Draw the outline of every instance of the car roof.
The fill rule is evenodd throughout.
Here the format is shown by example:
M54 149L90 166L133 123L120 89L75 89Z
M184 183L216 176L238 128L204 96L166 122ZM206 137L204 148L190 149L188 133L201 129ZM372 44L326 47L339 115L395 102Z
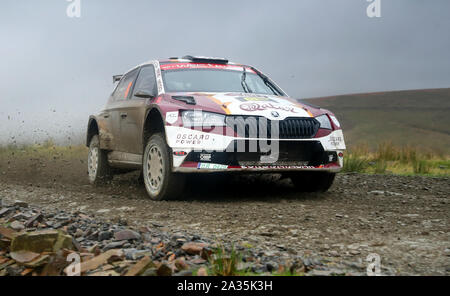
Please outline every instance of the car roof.
M136 69L143 66L149 65L153 65L156 63L162 64L179 63L191 63L195 64L202 63L213 63L211 64L218 63L228 65L241 66L250 67L250 66L242 64L231 62L225 59L221 58L215 58L199 57L199 59L201 60L195 60L184 58L187 57L198 58L198 57L186 56L182 58L174 57L173 57L166 59L154 60L150 60L148 61L135 66L122 74L116 76L123 76ZM219 61L222 60L224 61Z

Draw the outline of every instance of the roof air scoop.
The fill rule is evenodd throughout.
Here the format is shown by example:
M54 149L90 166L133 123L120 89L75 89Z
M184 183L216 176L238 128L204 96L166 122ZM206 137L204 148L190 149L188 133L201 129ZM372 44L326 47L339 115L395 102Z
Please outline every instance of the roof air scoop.
M193 62L202 63L207 63L224 64L228 64L228 59L214 57L210 57L196 56L187 55L182 58Z

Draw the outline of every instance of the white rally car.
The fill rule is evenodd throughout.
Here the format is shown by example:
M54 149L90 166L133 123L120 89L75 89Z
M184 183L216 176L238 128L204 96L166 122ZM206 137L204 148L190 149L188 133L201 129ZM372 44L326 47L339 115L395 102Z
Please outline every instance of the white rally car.
M135 67L124 75L114 76L114 81L119 81L104 110L89 119L87 143L90 149L88 162L89 178L92 183L99 183L111 177L115 172L142 169L144 182L149 196L156 200L175 198L182 193L186 173L243 172L271 173L276 172L286 174L300 191L326 191L332 185L335 175L343 167L343 153L346 148L341 127L335 116L330 111L309 105L291 98L269 78L253 67L229 62L225 59L186 56L162 61L152 61Z

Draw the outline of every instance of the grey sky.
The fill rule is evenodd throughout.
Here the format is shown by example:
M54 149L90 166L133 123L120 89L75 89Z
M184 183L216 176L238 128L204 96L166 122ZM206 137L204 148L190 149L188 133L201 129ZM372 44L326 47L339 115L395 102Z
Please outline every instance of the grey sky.
M190 54L226 57L234 61L254 65L273 78L290 95L296 97L314 97L348 93L408 89L450 87L450 0L381 0L382 17L369 19L366 15L366 8L369 4L366 0L234 1L199 0L169 1L81 0L81 18L68 18L65 13L69 2L62 0L3 0L0 5L0 142L11 142L13 137L21 142L43 139L49 135L58 139L80 134L85 128L88 115L102 108L113 86L111 77L149 59Z

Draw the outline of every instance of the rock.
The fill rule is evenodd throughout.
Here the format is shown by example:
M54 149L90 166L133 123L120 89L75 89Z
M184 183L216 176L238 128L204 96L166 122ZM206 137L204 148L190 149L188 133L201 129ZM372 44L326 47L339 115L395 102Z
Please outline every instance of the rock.
M401 216L404 216L402 217L415 218L421 216L418 214L406 214Z
M146 272L143 272L141 276L158 276L157 272L157 268L148 268L148 269L144 271Z
M197 272L197 276L208 276L208 274L206 268L202 267L198 269Z
M278 269L278 264L272 261L268 262L266 264L266 269L270 272L271 272Z
M347 246L348 249L353 250L358 250L360 247L361 246L357 243L353 243L355 244L351 244Z
M145 256L128 270L125 276L136 276L141 274L147 269L150 267L154 267L154 265L152 261L149 257Z
M308 273L308 275L317 276L323 276L340 275L345 275L345 272L341 270L336 269L324 270L317 270L315 269Z
M155 227L161 228L164 227L164 226L160 224L155 222L151 222L151 224Z
M101 209L96 212L96 213L101 214L108 213L112 210L106 209Z
M74 237L79 238L83 236L84 234L84 233L81 229L77 229L75 233L74 232Z
M6 269L7 274L10 276L15 276L13 277L20 276L21 276L22 271L25 269L23 266L19 266L16 264L9 266Z
M0 233L1 237L4 237L10 240L12 240L17 234L17 232L12 229L8 228L7 228L0 226Z
M29 251L18 251L16 252L11 252L10 255L12 259L19 263L25 263L33 261L35 259L40 256L40 254Z
M446 248L444 252L446 256L450 256L450 248Z
M389 191L384 192L388 195L395 196L403 196L403 194Z
M205 259L198 257L190 261L194 264L199 265L203 264L207 262Z
M173 276L182 276L186 277L187 276L191 276L193 275L192 271L188 270L183 270L177 273L173 274Z
M375 195L383 195L386 193L383 191L379 190L376 190L368 192L368 194Z
M5 216L10 213L15 209L13 208L4 208L0 210L0 218Z
M334 273L330 270L315 270L315 269L311 271L307 274L309 275L314 276L330 276Z
M13 220L23 220L28 219L31 217L28 215L23 213L19 213L15 215L10 219Z
M201 255L203 248L208 247L208 244L204 243L191 242L183 244L182 249L185 252L190 255Z
M20 200L15 200L13 204L13 206L18 207L24 208L28 208L28 203Z
M87 271L96 269L102 265L108 263L108 260L113 259L119 258L123 257L123 251L121 250L109 250L104 253L89 260L81 263L81 268L80 272L83 273ZM66 267L65 273L67 274L67 269Z
M98 231L94 231L94 232L88 235L87 238L89 240L98 240L98 236L99 232Z
M89 253L93 253L97 255L101 254L100 253L100 250L98 244L94 244L94 245L88 248L87 251Z
M113 242L108 244L101 250L106 251L113 249L121 248L126 242L127 241L120 241L116 242Z
M172 274L172 270L167 264L163 263L161 263L157 269L157 275L160 276L171 276Z
M55 252L63 248L68 249L72 249L72 237L63 233L64 232L53 230L46 230L40 231L19 234L12 239L11 246L11 252L22 251L31 251L36 253L49 252Z
M201 258L206 259L204 260L209 260L209 259L212 255L213 254L213 250L206 246L202 249L200 254Z
M333 257L340 257L340 255L337 251L333 250L329 252L329 255Z
M130 230L123 230L115 233L114 234L114 239L118 241L127 240L139 240L141 239L141 235L138 233L134 231Z
M127 260L137 260L143 257L148 256L152 256L152 251L150 250L138 250L134 248L130 248L132 249L126 249L124 250L124 254Z
M18 221L14 221L10 223L9 227L14 230L16 231L20 231L26 228L25 227L22 223L21 223Z
M7 261L0 264L0 271L7 267L8 266L9 266L15 263L15 260L11 259L13 260L7 260Z
M129 207L125 206L123 207L117 208L117 210L125 212L131 212L135 210L135 207Z
M98 233L98 241L102 241L111 239L113 235L111 231L102 231Z
M176 270L182 271L180 270L185 270L189 269L189 265L186 262L184 258L177 258L175 261L175 267L178 269Z
M120 276L120 274L113 270L109 270L107 271L101 271L89 274L88 276L105 277L116 276Z
M48 255L40 255L40 256L32 261L23 264L27 267L29 267L34 268L39 267L48 263L50 259L50 256Z
M0 239L0 250L8 250L10 246L11 241L8 239Z

